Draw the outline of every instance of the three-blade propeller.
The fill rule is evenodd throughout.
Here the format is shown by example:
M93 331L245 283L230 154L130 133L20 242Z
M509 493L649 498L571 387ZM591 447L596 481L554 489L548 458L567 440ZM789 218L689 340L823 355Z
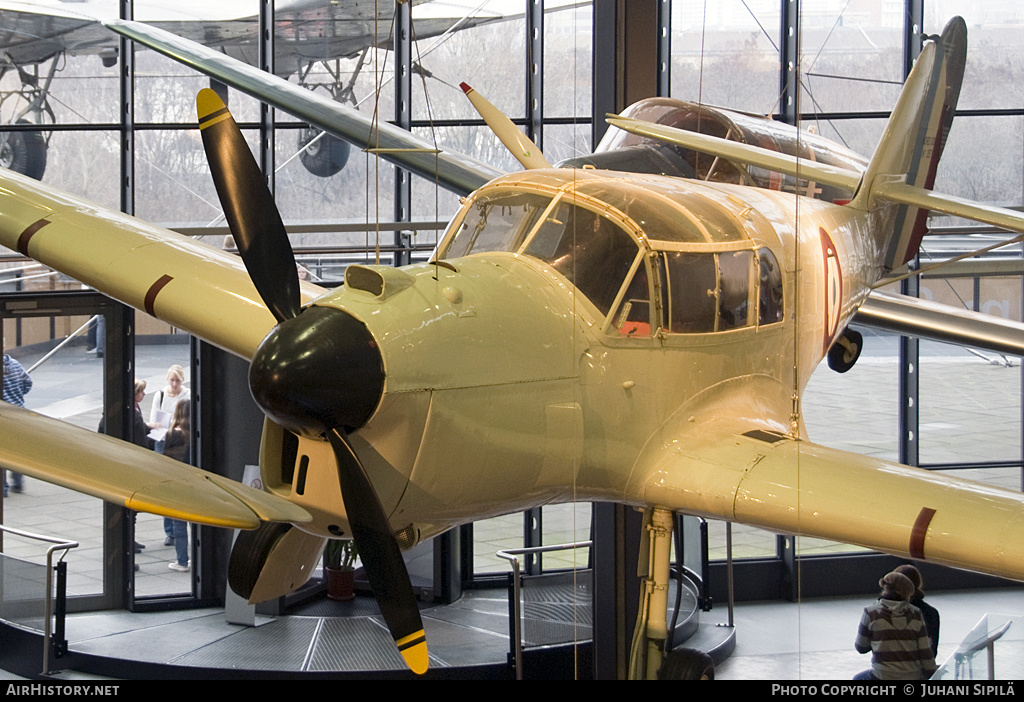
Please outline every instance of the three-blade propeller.
M361 322L338 308L313 306L302 310L294 256L281 219L265 181L241 133L219 95L206 88L197 97L199 125L220 201L246 268L260 296L279 323L253 356L248 379L253 397L270 418L294 432L328 439L334 451L345 510L374 594L387 625L407 665L417 674L427 671L428 653L422 623L406 567L389 521L364 467L348 441L347 433L363 425L375 409L383 388L383 362L373 337Z

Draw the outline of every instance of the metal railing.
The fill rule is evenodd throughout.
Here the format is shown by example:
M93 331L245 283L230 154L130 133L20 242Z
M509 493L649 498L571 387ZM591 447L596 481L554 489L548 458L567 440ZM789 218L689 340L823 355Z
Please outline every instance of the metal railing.
M62 539L35 534L10 527L0 525L0 530L4 535L9 534L28 539L51 544L46 551L44 613L43 639L44 637L42 675L50 673L50 662L53 649L54 627L53 617L54 613L54 597L53 576L55 568L54 559L56 552L61 552L56 562L60 565L70 549L78 547L80 543ZM62 587L58 596L57 608L58 621L56 626L60 640L64 640L64 613L65 609L63 605L65 594ZM0 552L0 557L8 559L14 558Z
M512 572L510 576L512 580L512 612L510 612L513 623L513 628L511 645L515 663L517 681L522 679L522 609L521 602L522 582L519 555L527 555L592 547L591 541L498 551L495 555L510 562L512 566Z
M975 659L982 651L986 651L986 680L995 680L995 642L1004 636L1011 626L1012 620L1006 622L1001 626L992 631L988 631L988 615L981 622L971 633L954 655L955 679L959 680L968 679L974 679L974 670L973 663Z

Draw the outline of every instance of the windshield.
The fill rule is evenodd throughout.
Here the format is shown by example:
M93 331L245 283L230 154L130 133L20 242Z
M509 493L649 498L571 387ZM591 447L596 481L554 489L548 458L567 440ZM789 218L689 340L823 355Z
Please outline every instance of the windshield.
M633 238L609 219L597 213L570 203L562 202L542 224L525 249L524 253L547 263L557 270L576 286L603 314L607 314L633 263L639 252L639 246Z
M463 218L439 258L448 259L474 254L499 251L524 254L544 262L564 276L604 314L608 313L640 250L637 240L606 216L564 199L551 208L552 197L523 191L507 191L486 195L469 204Z
M517 251L539 215L550 203L550 197L519 191L501 193L478 199L471 203L458 229L442 254L438 258L456 258L475 253L495 251Z

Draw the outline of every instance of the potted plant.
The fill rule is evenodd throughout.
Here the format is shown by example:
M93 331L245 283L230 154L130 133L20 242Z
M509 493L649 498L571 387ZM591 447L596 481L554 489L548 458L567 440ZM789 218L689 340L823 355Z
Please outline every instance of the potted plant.
M326 578L329 599L340 601L349 601L354 599L354 564L358 554L354 540L348 539L329 539L324 552L324 570Z

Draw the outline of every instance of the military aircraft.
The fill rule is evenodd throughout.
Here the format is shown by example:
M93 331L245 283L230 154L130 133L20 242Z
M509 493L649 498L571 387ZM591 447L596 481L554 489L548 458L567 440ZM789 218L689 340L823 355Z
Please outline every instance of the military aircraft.
M120 16L117 0L82 0L71 3L60 0L0 0L0 75L17 74L19 87L4 93L4 100L17 93L20 97L14 110L3 116L12 124L52 124L58 120L51 103L55 76L66 67L67 56L96 55L108 69L117 63L120 40L100 23ZM347 0L325 3L321 0L277 0L275 7L275 73L281 77L296 76L299 84L323 91L340 102L355 103L353 88L364 61L359 59L351 76L344 76L334 67L326 73L311 69L338 59L364 57L373 47L386 46L392 36L394 11L391 3L369 3ZM135 18L254 64L258 53L258 17L252 14L253 2L205 2L181 0L167 3L136 3ZM504 19L503 14L486 9L485 5L431 0L412 0L413 37L426 39ZM41 180L47 164L48 136L42 131L14 130L0 133L0 165ZM349 156L348 142L320 135L318 129L299 132L300 161L309 172L323 178L342 170Z
M851 543L910 558L1024 580L1024 495L814 444L806 436L799 396L816 365L829 354L840 371L855 362L860 343L847 327L857 314L872 314L873 288L907 266L920 244L926 210L949 212L1024 232L1021 214L943 196L930 190L957 100L966 54L966 27L958 17L922 49L873 157L865 160L779 124L677 102L647 101L612 122L643 135L629 142L618 136L581 161L553 169L484 102L480 110L528 169L504 176L465 156L429 148L408 133L365 120L353 111L186 40L138 23L111 22L111 28L310 122L468 194L430 261L401 268L352 264L337 291L298 281L287 236L257 167L227 109L211 90L198 96L199 123L213 175L242 259L7 172L0 176L0 243L250 361L251 394L266 414L259 460L265 493L250 491L144 451L83 432L73 436L80 460L63 466L48 440L52 420L16 408L0 407L0 466L158 514L249 529L236 540L228 575L232 588L255 602L279 595L307 580L328 538L354 536L389 630L411 670L426 671L430 657L400 550L458 524L559 501L615 501L648 510L656 586L666 578L672 513L678 512ZM1024 325L973 319L974 328L946 327L938 335L1024 354ZM665 635L663 598L649 607L647 670L657 670ZM892 308L924 333L934 327L915 303L890 295ZM708 134L665 124L710 126ZM749 132L757 146L734 140ZM661 125L638 118L658 113ZM809 178L827 187L803 188Z

